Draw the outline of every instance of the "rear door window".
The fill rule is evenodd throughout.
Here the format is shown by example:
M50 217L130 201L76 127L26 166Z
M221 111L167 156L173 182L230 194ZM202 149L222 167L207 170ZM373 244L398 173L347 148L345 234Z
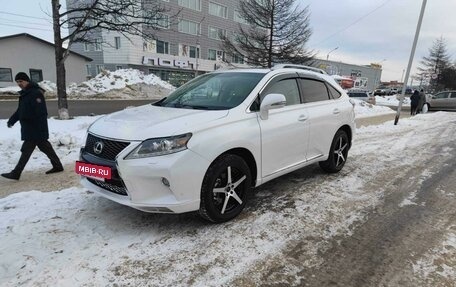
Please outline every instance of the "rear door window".
M323 82L316 80L300 78L299 80L302 92L303 97L303 101L306 103L322 101L329 100L330 98L328 92L328 90Z

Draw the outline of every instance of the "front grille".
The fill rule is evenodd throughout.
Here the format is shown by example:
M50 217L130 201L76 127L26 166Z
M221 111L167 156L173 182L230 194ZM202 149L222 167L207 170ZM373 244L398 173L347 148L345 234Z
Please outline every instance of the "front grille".
M97 137L89 133L85 145L85 150L86 152L101 158L110 160L114 161L117 155L130 144L129 142L117 141L109 140L102 138ZM103 146L101 153L97 154L94 150L95 143L100 142L104 145Z
M88 181L102 188L114 193L121 195L127 196L126 188L121 183L117 183L113 184L114 182L113 183L105 182L97 180L91 178L87 178Z

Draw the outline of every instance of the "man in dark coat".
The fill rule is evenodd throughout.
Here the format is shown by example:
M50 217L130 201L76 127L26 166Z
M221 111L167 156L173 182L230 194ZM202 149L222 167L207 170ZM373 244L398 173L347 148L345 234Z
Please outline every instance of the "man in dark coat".
M21 148L21 156L16 166L11 172L1 174L4 178L19 180L21 174L33 151L37 146L50 160L53 168L45 172L47 174L54 173L63 171L63 167L57 155L48 140L49 136L47 118L47 110L45 101L42 90L37 84L31 81L27 74L20 72L15 77L16 84L21 88L18 107L16 111L7 122L7 126L10 128L19 120L21 127L21 138L24 142Z
M410 98L411 102L411 114L412 116L416 114L420 97L419 94L419 93L416 89Z

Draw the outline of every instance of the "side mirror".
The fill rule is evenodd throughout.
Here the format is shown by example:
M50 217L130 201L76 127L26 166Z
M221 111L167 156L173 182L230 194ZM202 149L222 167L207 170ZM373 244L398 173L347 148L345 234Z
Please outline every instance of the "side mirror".
M260 118L264 120L268 119L269 110L274 109L283 108L286 104L286 99L284 95L282 94L269 94L264 97L264 98L261 103L260 108Z

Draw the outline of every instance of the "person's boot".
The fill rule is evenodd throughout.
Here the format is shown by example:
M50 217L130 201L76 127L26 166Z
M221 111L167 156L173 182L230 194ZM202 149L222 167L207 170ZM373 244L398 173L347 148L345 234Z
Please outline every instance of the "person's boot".
M15 180L19 180L20 176L20 173L16 172L14 170L8 173L4 173L0 175L4 177L6 177L4 178Z
M64 171L64 169L61 165L60 167L54 167L51 169L45 172L45 174L49 174L56 173Z

